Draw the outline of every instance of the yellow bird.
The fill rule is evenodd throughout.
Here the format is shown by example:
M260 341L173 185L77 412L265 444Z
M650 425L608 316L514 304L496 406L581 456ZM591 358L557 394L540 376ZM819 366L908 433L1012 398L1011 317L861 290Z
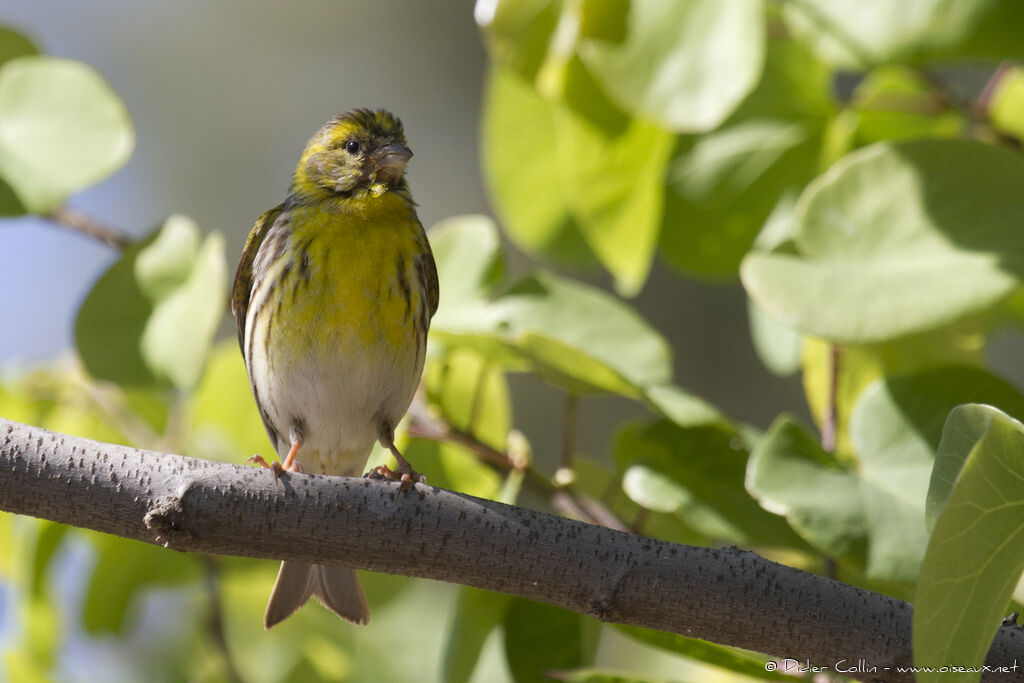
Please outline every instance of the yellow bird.
M356 109L331 119L308 141L295 170L286 201L263 214L250 232L235 276L231 304L251 388L268 434L282 462L272 464L275 476L284 471L350 476L360 475L376 440L393 453L399 465L395 473L384 468L384 475L403 479L403 488L418 477L394 445L394 428L407 411L422 374L429 323L438 306L438 282L433 256L405 178L405 167L411 156L400 120L385 110ZM263 620L267 629L291 615L312 596L341 617L361 625L369 620L368 607L354 569L283 561Z

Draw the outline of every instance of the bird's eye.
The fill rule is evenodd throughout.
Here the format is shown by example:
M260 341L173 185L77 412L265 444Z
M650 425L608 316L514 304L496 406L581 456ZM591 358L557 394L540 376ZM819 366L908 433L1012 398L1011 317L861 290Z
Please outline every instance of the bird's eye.
M360 150L360 145L358 141L350 140L345 143L344 147L345 151L351 155L356 155Z

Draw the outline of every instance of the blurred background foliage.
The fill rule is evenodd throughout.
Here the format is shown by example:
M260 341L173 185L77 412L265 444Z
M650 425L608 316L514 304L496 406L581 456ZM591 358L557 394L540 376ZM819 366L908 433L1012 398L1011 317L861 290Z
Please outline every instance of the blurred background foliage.
M406 453L432 484L678 542L749 547L772 559L915 602L915 654L920 662L978 663L1014 593L1024 562L1018 507L1024 499L1024 378L1019 365L1024 304L1024 158L1023 6L1011 0L858 0L479 0L473 3L304 3L195 9L110 1L99 11L21 3L0 15L0 253L4 259L1 416L87 437L237 463L268 448L225 310L228 278L251 220L278 200L305 136L333 114L352 106L386 105L404 117L414 150L410 179L437 256L442 293L422 388L401 433ZM311 606L266 635L260 618L275 572L274 563L185 555L47 522L0 514L0 680L531 681L550 675L573 682L765 679L764 656L643 629L612 627L552 607L469 588L381 575L364 576L374 620L356 629ZM59 225L105 231L107 244L51 228ZM93 263L87 286L67 281L83 263ZM114 31L111 16L122 16L137 31ZM50 301L55 281L70 292Z

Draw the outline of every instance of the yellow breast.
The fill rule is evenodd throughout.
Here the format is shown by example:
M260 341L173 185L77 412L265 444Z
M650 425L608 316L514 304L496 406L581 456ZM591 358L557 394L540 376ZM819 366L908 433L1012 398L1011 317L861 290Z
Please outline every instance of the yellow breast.
M353 353L394 355L407 346L415 348L413 313L419 306L421 293L416 285L415 259L418 247L419 226L412 208L397 195L386 193L377 198L372 196L297 207L289 211L290 230L288 267L292 276L281 279L290 283L284 291L280 325L281 342L298 354L316 353L321 349L342 347Z

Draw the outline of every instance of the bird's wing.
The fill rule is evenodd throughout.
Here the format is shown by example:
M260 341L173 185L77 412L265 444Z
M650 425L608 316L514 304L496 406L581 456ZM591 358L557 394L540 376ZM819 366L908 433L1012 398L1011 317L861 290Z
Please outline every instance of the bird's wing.
M439 286L436 265L429 242L421 224L420 228L426 248L423 254L418 257L417 269L422 279L422 285L426 291L427 295L430 317L436 313L439 303Z
M230 305L236 324L240 347L244 353L245 327L248 307L252 290L253 266L256 255L267 234L282 212L283 204L266 212L259 217L249 234L236 271L233 286Z

